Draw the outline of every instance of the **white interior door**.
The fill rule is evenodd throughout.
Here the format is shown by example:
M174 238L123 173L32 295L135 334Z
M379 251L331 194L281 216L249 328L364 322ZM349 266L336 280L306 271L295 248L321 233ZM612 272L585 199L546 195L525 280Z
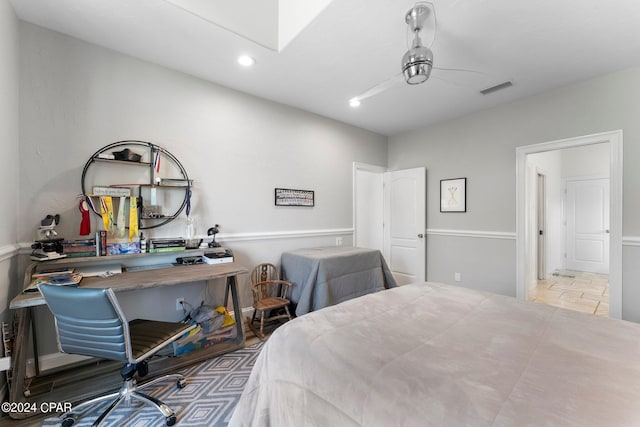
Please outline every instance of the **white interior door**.
M396 280L399 285L416 282L421 282L425 281L426 249L425 239L426 221L426 168L415 168L404 170L385 172L385 178L384 197L385 201L384 218L384 255Z
M567 249L566 268L573 270L609 274L609 178L583 180L567 181L566 205L567 239Z

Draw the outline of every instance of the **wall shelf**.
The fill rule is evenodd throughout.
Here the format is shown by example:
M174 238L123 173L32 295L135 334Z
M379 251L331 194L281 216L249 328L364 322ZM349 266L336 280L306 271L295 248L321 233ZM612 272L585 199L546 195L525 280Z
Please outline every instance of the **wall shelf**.
M83 195L88 198L100 198L92 194L93 186L121 188L131 188L131 196L137 198L139 229L142 230L160 227L176 219L188 207L193 181L189 178L185 169L175 156L165 149L150 142L134 140L123 140L104 146L93 154L86 163L83 169L81 183ZM113 159L101 157L127 148L140 156L140 161ZM121 165L142 167L147 170L144 176L133 174L132 183L126 184L127 180L123 179L128 174L118 169ZM156 190L163 192L168 189L183 191L183 196L170 196L171 201L159 203L155 200L162 198ZM113 167L113 175L100 181L96 178L100 172L104 177L105 167ZM162 210L156 217L146 214L145 206L152 206ZM93 212L100 216L100 211L92 207ZM107 179L112 181L107 184L103 181ZM99 206L98 202L91 206Z

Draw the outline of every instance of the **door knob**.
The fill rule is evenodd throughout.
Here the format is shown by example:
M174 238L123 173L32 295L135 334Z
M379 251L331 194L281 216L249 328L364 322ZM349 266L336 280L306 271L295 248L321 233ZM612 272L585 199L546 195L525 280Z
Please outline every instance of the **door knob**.
M418 238L422 238L425 236L422 234L418 234L417 238L418 236Z
M608 230L607 228L605 231L606 234L609 234L610 232L609 228Z

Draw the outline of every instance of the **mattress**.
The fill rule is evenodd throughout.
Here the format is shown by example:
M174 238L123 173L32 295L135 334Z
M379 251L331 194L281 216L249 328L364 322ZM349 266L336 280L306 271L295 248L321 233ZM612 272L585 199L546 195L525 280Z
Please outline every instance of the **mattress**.
M296 427L415 426L640 426L640 324L608 319L454 286L435 283L422 283L403 286L371 294L301 316L277 329L266 343L256 363L229 425L233 427L248 426Z

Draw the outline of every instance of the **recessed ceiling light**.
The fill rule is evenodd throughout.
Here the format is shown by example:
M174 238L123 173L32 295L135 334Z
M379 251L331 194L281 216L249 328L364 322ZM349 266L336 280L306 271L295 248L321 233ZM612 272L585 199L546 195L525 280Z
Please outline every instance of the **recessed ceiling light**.
M247 55L243 55L238 58L238 63L243 66L248 67L249 67L255 64L256 60L252 57Z
M349 100L349 105L354 108L360 106L360 100L357 98L353 98Z

